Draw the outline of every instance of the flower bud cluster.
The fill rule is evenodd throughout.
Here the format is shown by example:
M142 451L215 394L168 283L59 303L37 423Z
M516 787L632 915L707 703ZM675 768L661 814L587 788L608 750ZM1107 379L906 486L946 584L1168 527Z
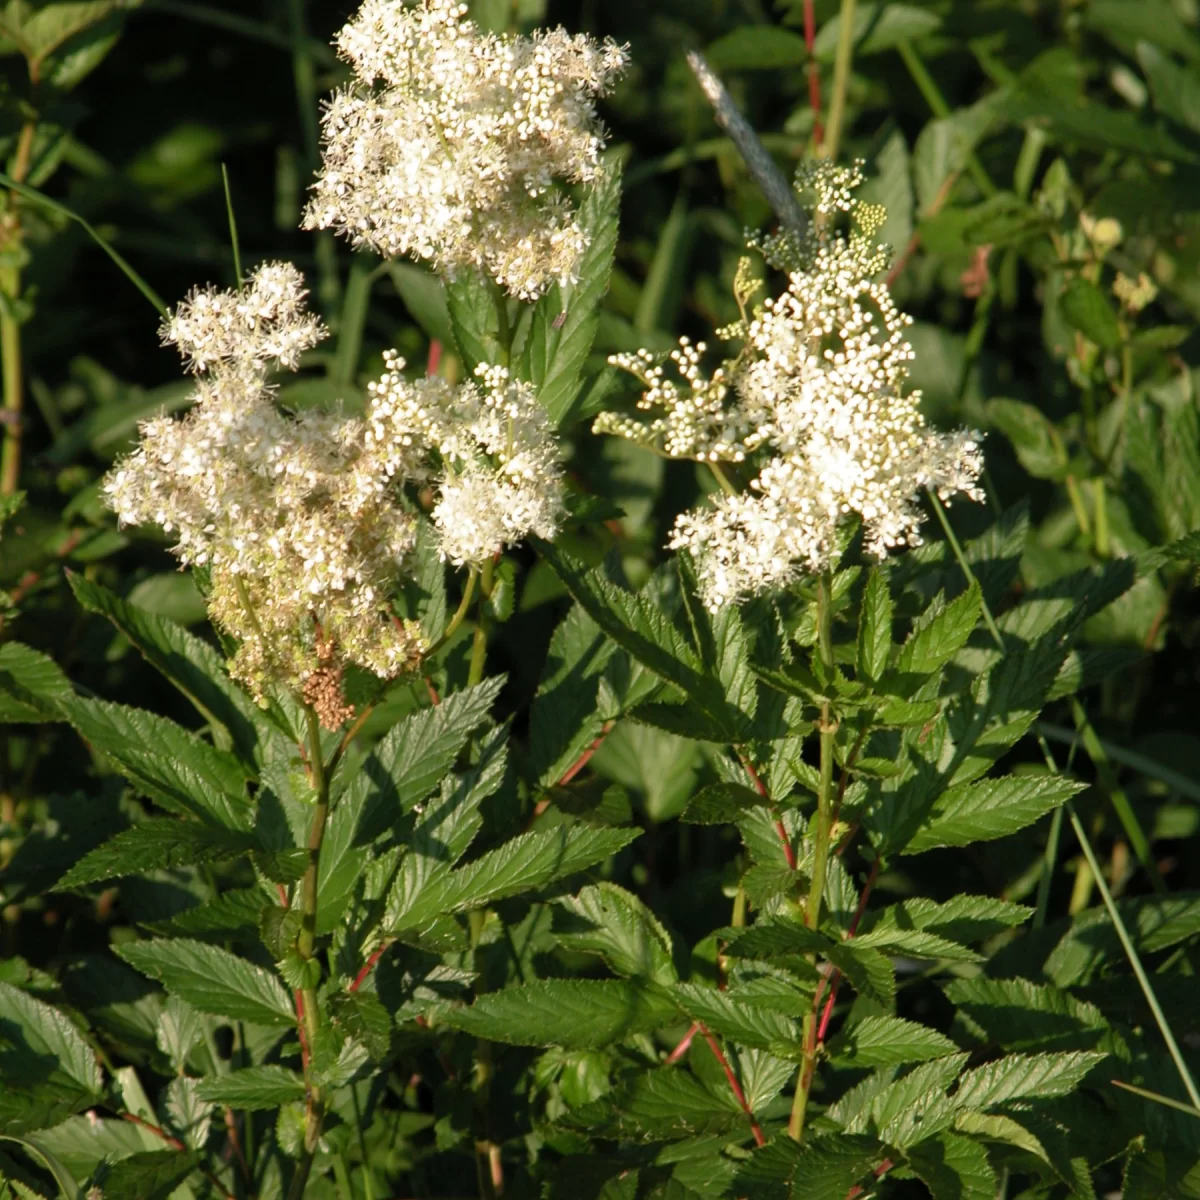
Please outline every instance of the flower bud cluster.
M801 169L797 185L812 194L812 220L804 237L788 232L757 244L769 263L787 272L788 289L727 332L743 341L742 352L707 379L698 364L702 348L685 342L671 355L683 384L668 381L651 355L615 356L611 361L639 376L646 388L639 407L650 418L602 415L595 428L639 440L670 456L749 465L747 488L711 497L709 506L680 515L669 545L695 555L703 599L711 609L785 585L801 573L830 567L837 553L839 526L853 513L862 519L866 550L878 556L920 541L919 493L930 487L944 500L959 492L979 500L980 435L965 431L944 435L927 430L918 407L920 393L905 390L912 350L904 334L911 319L898 312L880 275L888 256L874 242L884 214L878 207L860 204L852 193L863 180L860 171L822 163ZM850 217L850 231L839 230L838 221Z
M325 160L304 220L308 228L332 228L388 257L407 255L430 260L438 270L451 275L465 269L485 272L513 296L534 299L555 282L571 283L589 240L554 181L592 182L600 175L603 136L593 105L626 66L627 52L610 41L600 44L558 29L522 37L487 34L466 18L467 6L455 0L367 0L338 38L339 53L354 67L356 81L333 97L324 117Z

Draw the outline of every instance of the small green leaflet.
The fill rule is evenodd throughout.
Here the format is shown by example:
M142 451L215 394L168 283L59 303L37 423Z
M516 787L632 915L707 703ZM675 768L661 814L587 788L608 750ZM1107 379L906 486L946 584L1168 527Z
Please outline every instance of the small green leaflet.
M542 980L529 984L479 996L471 1007L448 1008L437 1011L438 1021L482 1038L519 1045L558 1046L568 1049L599 1049L631 1035L641 1033L678 1020L678 1011L664 992L627 981L615 980Z
M279 1065L268 1064L236 1070L223 1075L208 1078L200 1082L198 1091L202 1099L237 1109L254 1110L277 1108L293 1101L303 1100L305 1093L304 1078L297 1072Z
M115 947L116 952L133 967L162 983L168 992L179 996L201 1011L235 1020L244 1020L265 1025L289 1026L295 1023L296 1017L287 993L276 975L219 947L187 939L153 939L145 941L125 943Z
M241 856L256 848L257 844L252 836L181 819L165 817L151 818L117 834L107 842L90 852L64 875L55 886L56 890L66 890L102 880L155 870L214 863Z
M915 1022L888 1016L871 1016L846 1027L829 1044L828 1051L832 1059L840 1065L860 1067L886 1067L922 1062L956 1053L959 1049L949 1038L933 1029Z

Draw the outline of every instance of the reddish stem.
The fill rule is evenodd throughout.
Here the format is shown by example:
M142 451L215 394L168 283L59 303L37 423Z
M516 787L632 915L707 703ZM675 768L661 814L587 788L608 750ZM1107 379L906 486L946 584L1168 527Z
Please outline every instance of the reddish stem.
M744 1092L721 1048L713 1034L701 1024L700 1029L705 1037L714 1055L724 1070L732 1091L739 1104L749 1119L756 1145L761 1146L765 1144L765 1138L761 1129L755 1118Z
M817 1026L809 1060L809 1081L815 1060L815 1049L824 1042L835 1006L842 975L835 967L830 974L823 979L814 997L813 1008L814 1014L821 1009L821 1016ZM846 932L846 941L854 937L865 913L868 901L879 874L881 862L877 855L873 863L859 899L858 905ZM827 986L830 994L822 1011L820 1006Z
M439 339L432 339L430 343L427 365L427 376L435 376L438 372L442 356L442 345Z
M173 1149L183 1152L186 1148L183 1142L168 1133L160 1127L131 1112L125 1112L121 1114L123 1119L148 1131L161 1139Z
M440 705L440 697L432 681L427 677L423 680L426 684L432 705L436 706Z
M558 786L564 786L570 783L585 767L602 745L614 726L614 721L606 721L602 727L600 734L591 744L567 770L559 781Z
M225 1123L230 1144L237 1160L244 1179L249 1183L252 1177L248 1164L241 1147L235 1117L232 1108L225 1106L224 1113Z
M756 790L762 798L771 804L771 799L765 785L750 759L735 747L735 753L740 763L751 779ZM785 859L790 870L797 870L797 859L784 823L781 817L776 817L775 827L783 848Z
M301 1052L303 1071L306 1078L308 1077L310 1054L305 1027L305 1011L302 991L298 989L294 991L294 1004L297 1021L297 1029Z
M679 1043L665 1060L666 1064L673 1065L682 1059L688 1051L696 1033L700 1032L702 1025L698 1022L694 1022Z
M392 943L388 942L382 945L372 953L349 986L348 991L352 993L357 992L372 970Z
M891 1159L885 1159L880 1165L873 1170L873 1174L876 1180L881 1179L886 1173L892 1169L895 1165ZM856 1185L849 1190L847 1194L846 1200L855 1200L856 1197L863 1194L865 1190L862 1186Z
M158 1126L131 1112L122 1112L121 1118L144 1129L163 1140L169 1147L178 1152L186 1152L187 1148L182 1141L174 1137ZM225 1200L236 1200L233 1196L210 1171L204 1168L200 1168L201 1172Z
M804 0L803 16L804 20L804 35L807 52L806 70L808 82L810 107L813 113L813 134L815 146L822 147L824 140L824 128L821 115L822 104L819 68L814 56L815 26L814 0Z

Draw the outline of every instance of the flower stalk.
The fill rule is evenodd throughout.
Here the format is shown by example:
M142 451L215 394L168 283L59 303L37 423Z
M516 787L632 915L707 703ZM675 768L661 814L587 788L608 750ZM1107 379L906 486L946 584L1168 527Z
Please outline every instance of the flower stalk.
M822 702L819 721L820 769L817 801L817 816L809 893L805 909L805 926L813 931L818 928L834 822L835 797L833 784L835 739L837 726L832 704L828 698ZM805 1016L802 1031L803 1056L798 1072L788 1130L789 1136L798 1141L802 1136L806 1112L815 1066L817 1043L817 1004ZM831 684L835 667L832 637L832 570L826 569L819 575L817 589L817 651L825 681Z
M324 1121L324 1094L312 1071L312 1055L320 1030L320 1015L315 955L320 855L329 811L329 777L324 764L320 722L313 708L305 707L310 777L316 798L308 845L308 862L301 883L301 924L295 950L306 966L304 985L299 990L302 1011L299 1015L309 1052L304 1058L306 1097L306 1115L303 1153L288 1194L288 1200L299 1200L303 1196Z

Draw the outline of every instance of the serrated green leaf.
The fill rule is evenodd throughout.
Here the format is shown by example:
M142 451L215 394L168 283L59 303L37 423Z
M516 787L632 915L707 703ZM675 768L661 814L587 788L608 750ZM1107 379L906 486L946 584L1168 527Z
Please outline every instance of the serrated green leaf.
M896 1080L890 1070L868 1077L829 1108L829 1117L842 1123L847 1132L873 1131L885 1142L902 1148L934 1134L952 1123L953 1110L944 1094L970 1057L967 1053L961 1052L925 1062Z
M856 945L876 948L889 955L898 955L921 959L936 959L954 962L982 962L982 956L958 943L927 930L908 930L884 927L862 934L855 938Z
M588 237L588 245L577 267L578 282L567 291L555 284L535 305L523 356L526 376L537 390L538 399L556 424L564 424L570 418L579 396L583 369L597 332L601 300L608 288L617 241L622 175L619 160L609 158L598 180L585 190L577 220Z
M829 1055L840 1065L863 1067L888 1067L923 1062L958 1052L958 1047L943 1034L919 1023L889 1016L870 1016L843 1029L829 1044Z
M199 1096L200 1080L180 1074L168 1084L163 1101L163 1107L167 1115L167 1127L191 1150L199 1152L205 1147L210 1129L213 1105Z
M928 1186L933 1200L994 1200L997 1193L997 1178L989 1163L985 1148L969 1138L950 1133L943 1134L908 1148L905 1155L908 1166Z
M581 1107L572 1114L571 1123L592 1133L632 1140L668 1140L728 1131L735 1128L749 1130L745 1115L728 1087L713 1091L693 1075L681 1069L661 1068L636 1073L627 1083L595 1103Z
M677 978L672 958L672 945L669 935L650 909L633 894L609 881L585 887L575 895L560 898L555 905L553 937L561 946L579 952L600 954L615 973L628 977L644 978L667 986Z
M1060 309L1067 323L1104 351L1114 349L1122 342L1122 333L1119 321L1110 301L1097 285L1080 275L1075 275L1066 284L1059 299Z
M471 270L465 270L445 283L445 293L448 311L456 345L465 369L464 373L469 379L478 364L501 364L502 350L497 332L496 293L485 278ZM507 297L503 297L500 302L507 303Z
M499 899L537 888L580 871L614 854L640 835L640 830L559 826L553 829L521 835L453 872L430 872L415 894L400 895L397 907L388 909L393 931L421 928L441 915L483 907Z
M987 1141L996 1141L1019 1148L1050 1164L1049 1156L1038 1138L1011 1117L1001 1114L990 1114L974 1111L956 1113L953 1124L954 1128L965 1134Z
M373 1059L380 1060L386 1057L390 1042L392 1027L392 1017L375 994L362 990L351 992L340 992L330 997L330 1013L332 1022L349 1037L361 1043Z
M883 571L876 569L869 573L864 590L859 623L856 651L856 666L860 678L873 683L879 681L886 670L891 646L893 607L887 577Z
M768 801L755 790L736 783L722 782L706 785L693 796L679 819L684 822L705 825L735 823L743 816L748 808L767 806Z
M227 731L233 745L246 761L254 761L258 740L256 726L260 717L253 702L229 677L222 657L215 649L174 622L135 606L78 573L71 573L69 580L76 598L86 610L106 617L130 641L146 660L186 696L207 721Z
M748 1003L723 991L695 984L678 984L671 992L672 997L682 1010L694 1020L701 1022L715 1033L741 1045L767 1050L778 1056L795 1058L801 1054L801 1043L797 1023L774 1010Z
M724 735L723 740L741 742L751 731L753 714L743 713L728 703L722 683L705 672L699 657L676 627L645 593L630 593L612 583L599 569L590 571L548 543L538 541L538 549L584 609L607 635L655 674L682 691L710 724L711 731Z
M913 854L940 847L961 846L1006 836L1031 824L1084 789L1084 784L1055 775L1022 775L1004 777L957 785L946 790L935 802L930 815L905 848L905 853Z
M530 710L530 773L544 788L556 784L600 734L604 720L597 700L602 676L616 648L579 604L574 604L552 635L539 689Z
M1023 979L992 979L980 977L955 980L945 986L945 994L982 1038L1010 1050L1062 1050L1095 1048L1109 1026L1109 1021L1097 1007L1049 984L1039 984Z
M123 831L89 853L65 874L55 886L55 890L67 890L102 880L155 870L216 863L247 854L257 845L250 835L173 818L151 818Z
M101 1167L95 1177L101 1195L137 1197L141 1200L166 1200L196 1167L198 1159L193 1154L170 1149L140 1152Z
M277 1108L294 1101L303 1100L305 1093L304 1078L297 1072L279 1065L268 1064L234 1070L222 1076L211 1077L199 1082L198 1093L205 1100L237 1109L254 1110Z
M0 1075L7 1088L26 1089L35 1084L38 1090L78 1109L101 1094L102 1080L95 1054L76 1027L62 1012L7 983L0 982Z
M955 1107L964 1110L983 1110L1018 1099L1045 1098L1065 1095L1074 1090L1095 1065L1108 1056L1101 1052L1080 1051L1029 1055L1014 1054L964 1073L954 1096Z
M942 903L921 896L907 899L880 911L863 932L889 927L901 929L926 930L960 943L973 943L1022 924L1034 913L1028 906L983 896L963 895Z
M978 587L974 582L968 590L949 603L942 605L935 601L918 620L908 638L898 650L893 668L888 674L887 684L906 689L900 693L906 695L942 668L964 646L979 620L982 598Z
M59 702L73 694L70 683L59 667L48 657L20 643L11 642L0 645L0 723L36 723L62 720Z
M533 983L482 995L469 1007L442 1009L437 1021L485 1039L519 1045L560 1046L566 1049L591 1049L600 1048L678 1020L678 1011L664 992L625 980L540 980Z
M844 1200L848 1193L882 1163L886 1155L885 1149L872 1137L829 1133L806 1138L802 1145L781 1136L755 1152L739 1170L735 1183L736 1194L752 1200L773 1200L781 1195L807 1200Z
M357 855L350 849L357 843L372 841L389 827L395 816L408 812L428 796L453 765L471 735L485 721L506 679L501 675L448 696L442 703L408 715L393 727L364 764L358 766L339 805L345 804L348 811L331 833L330 849L322 854L330 860L323 876L331 896L344 894L347 874L356 874Z
M295 1015L288 996L277 976L219 947L187 939L153 939L147 941L123 943L115 947L117 954L136 969L162 983L168 992L179 996L201 1011L235 1020L244 1020L265 1025L289 1026L295 1024Z
M94 751L102 754L134 785L171 812L197 817L207 825L245 832L250 828L254 810L246 794L246 776L237 760L168 720L141 709L73 696L61 702L64 715Z

